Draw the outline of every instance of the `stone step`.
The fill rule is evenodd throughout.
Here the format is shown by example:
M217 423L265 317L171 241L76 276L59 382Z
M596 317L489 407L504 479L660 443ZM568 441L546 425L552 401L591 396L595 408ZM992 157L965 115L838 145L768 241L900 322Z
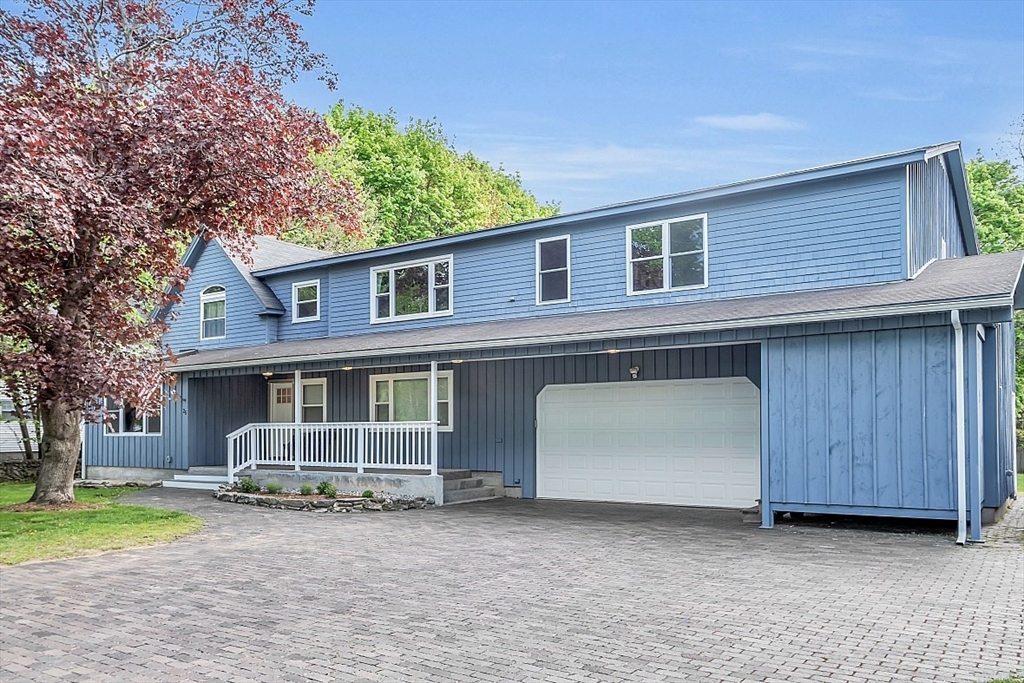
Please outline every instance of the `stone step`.
M448 491L444 491L444 504L447 505L481 501L486 500L496 500L495 492L492 487L479 487L477 488L463 489Z
M214 482L192 481L170 480L166 480L162 482L162 487L167 488L191 489L200 490L216 490L222 485Z
M484 484L482 478L466 478L466 479L444 480L444 490L446 491L471 489L476 488L481 488Z
M440 473L445 481L471 478L471 471L467 469L447 469L443 470L439 470L439 475Z
M221 483L225 484L228 483L228 479L226 475L211 475L189 474L175 474L173 478L176 481L198 482Z

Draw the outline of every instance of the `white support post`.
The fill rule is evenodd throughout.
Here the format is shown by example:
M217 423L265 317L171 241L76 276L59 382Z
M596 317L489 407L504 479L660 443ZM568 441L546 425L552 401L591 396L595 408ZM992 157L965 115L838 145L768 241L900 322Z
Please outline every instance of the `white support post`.
M438 374L437 361L431 361L430 368L429 397L429 419L431 424L430 443L431 475L438 475L438 416L437 412L438 390Z
M300 425L302 422L302 395L301 370L296 370L294 374L293 404L294 414L294 434L293 451L295 460L294 467L295 471L300 471L301 467L300 463L302 456L302 443Z
M367 428L364 424L357 427L357 442L356 447L357 463L357 473L362 474L364 471L365 455L365 447Z

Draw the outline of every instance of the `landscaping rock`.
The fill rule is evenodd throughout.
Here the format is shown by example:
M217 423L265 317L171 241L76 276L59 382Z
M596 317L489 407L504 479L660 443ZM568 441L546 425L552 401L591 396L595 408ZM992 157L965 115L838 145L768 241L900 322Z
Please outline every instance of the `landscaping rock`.
M340 513L371 511L399 511L424 508L433 504L433 500L428 498L404 498L385 496L370 498L349 495L333 499L308 499L299 497L293 498L244 493L222 486L213 493L213 497L220 501L276 509Z

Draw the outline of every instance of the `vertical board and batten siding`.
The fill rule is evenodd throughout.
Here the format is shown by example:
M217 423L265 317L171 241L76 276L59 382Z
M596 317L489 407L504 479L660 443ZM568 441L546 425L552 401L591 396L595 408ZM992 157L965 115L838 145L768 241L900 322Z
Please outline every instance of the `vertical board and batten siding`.
M267 421L269 390L267 381L260 375L239 375L232 376L191 379L191 403L192 415L189 442L190 466L226 465L227 459L226 435L247 424Z
M983 349L983 408L984 412L983 433L984 437L983 466L983 506L997 508L1012 495L1015 489L1016 455L1014 440L1014 429L1016 368L1013 323L1001 323L986 329L987 334Z
M954 451L953 338L949 326L772 339L766 343L767 357L769 496L773 509L787 509L787 505L841 506L871 514L870 508L901 509L941 517L955 516Z
M189 397L191 393L188 380L182 379L176 388L179 395L177 400L170 400L164 405L161 415L162 428L160 435L111 435L105 433L105 427L100 424L86 424L84 436L85 466L182 469L188 469L187 435L189 430Z
M264 280L284 307L286 312L277 318L277 340L282 341L325 337L329 334L331 275L326 267L300 271L302 275L294 274L270 277ZM319 280L320 312L320 320L314 321L292 322L293 308L292 283Z
M958 217L954 194L942 156L925 161L907 165L908 261L908 276L912 277L933 260L943 258L942 245L944 240L946 247L945 258L958 258L966 255L965 244Z
M183 295L183 302L174 308L177 318L168 320L170 328L162 340L178 353L185 348L202 350L263 344L268 340L266 324L259 314L265 310L248 284L218 242L212 241L207 244L194 269ZM226 288L226 336L220 339L200 340L200 298L203 291L211 285L220 285Z
M674 206L553 228L447 246L439 245L408 252L398 257L331 267L331 337L369 332L612 309L892 281L905 278L905 173L903 167L843 178ZM626 225L701 213L708 213L708 288L626 296ZM453 315L413 321L370 324L370 268L397 261L435 258L453 254ZM540 306L535 303L535 239L571 234L571 302ZM305 280L307 271L289 273L290 281Z

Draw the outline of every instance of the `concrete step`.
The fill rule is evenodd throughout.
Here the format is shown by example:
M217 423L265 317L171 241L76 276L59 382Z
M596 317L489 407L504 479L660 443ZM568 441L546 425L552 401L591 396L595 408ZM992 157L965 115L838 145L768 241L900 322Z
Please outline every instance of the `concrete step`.
M446 491L470 489L483 487L484 483L481 478L464 478L466 479L444 480L444 490Z
M176 481L201 482L220 483L226 484L228 481L227 475L210 475L188 474L175 474L173 479Z
M190 467L187 473L190 475L227 476L227 470L226 466L198 466L196 467Z
M471 471L467 469L445 469L439 471L445 481L470 478L471 476Z
M192 489L199 490L217 490L221 484L213 482L193 481L169 480L162 481L162 487L167 488Z
M481 501L486 500L496 500L495 492L493 488L489 487L479 487L477 488L461 489L444 492L444 504L447 505Z

